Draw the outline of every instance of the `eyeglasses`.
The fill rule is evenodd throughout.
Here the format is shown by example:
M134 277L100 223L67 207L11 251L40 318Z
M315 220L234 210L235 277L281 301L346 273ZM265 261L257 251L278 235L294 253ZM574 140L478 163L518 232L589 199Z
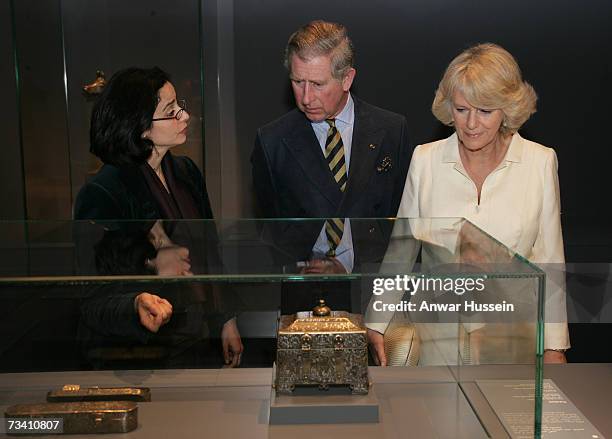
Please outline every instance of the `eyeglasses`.
M180 120L186 110L187 104L186 105L186 100L182 99L177 101L177 104L179 108L175 115L167 117L155 118L152 119L152 121L158 121L169 120L173 119Z

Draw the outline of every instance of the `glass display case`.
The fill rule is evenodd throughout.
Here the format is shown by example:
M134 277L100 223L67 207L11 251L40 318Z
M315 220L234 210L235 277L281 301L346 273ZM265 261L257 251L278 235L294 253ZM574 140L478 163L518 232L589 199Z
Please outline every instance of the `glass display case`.
M438 219L341 219L344 237L331 253L325 225L335 219L134 221L56 221L2 222L0 232L0 301L3 312L0 346L0 409L21 402L43 402L46 391L72 383L93 386L143 385L151 388L153 402L140 404L140 427L131 434L166 434L171 423L179 432L202 427L204 421L220 416L234 435L281 435L290 426L268 426L264 409L270 397L279 316L312 309L322 298L330 308L362 315L371 334L383 334L387 361L392 368L370 367L370 391L380 402L380 421L366 426L358 434L383 434L386 438L408 427L419 437L486 437L517 428L539 437L542 412L545 273L464 219ZM495 412L492 400L500 395L521 402L503 415ZM240 368L230 369L232 352L240 352ZM156 416L164 410L164 429ZM371 367L379 356L370 354Z

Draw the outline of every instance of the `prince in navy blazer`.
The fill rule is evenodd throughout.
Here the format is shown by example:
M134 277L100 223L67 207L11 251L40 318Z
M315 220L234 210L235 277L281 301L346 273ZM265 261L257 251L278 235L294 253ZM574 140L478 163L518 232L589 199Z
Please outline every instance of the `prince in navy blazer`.
M352 45L343 25L315 20L301 28L292 35L287 46L285 60L289 73L297 108L278 119L258 129L252 158L253 182L261 213L265 217L308 217L313 218L334 217L371 218L394 217L399 206L411 155L408 143L406 120L403 116L375 107L351 95L350 90L355 74ZM348 180L343 190L334 177L325 154L325 144L329 128L327 120L333 120L342 138Z
M291 36L287 45L285 57L297 108L258 130L251 160L254 186L262 216L269 218L338 218L334 221L286 222L266 224L268 235L273 237L274 247L289 261L307 261L304 273L346 273L357 271L360 264L381 262L392 229L390 223L373 219L396 216L402 194L411 155L408 144L406 121L403 116L375 107L351 95L350 90L355 74L352 44L343 25L316 20L302 27ZM316 284L310 283L283 288L281 310L286 313L309 309L322 297L334 309L359 309L359 290L346 283ZM349 218L370 218L364 222Z

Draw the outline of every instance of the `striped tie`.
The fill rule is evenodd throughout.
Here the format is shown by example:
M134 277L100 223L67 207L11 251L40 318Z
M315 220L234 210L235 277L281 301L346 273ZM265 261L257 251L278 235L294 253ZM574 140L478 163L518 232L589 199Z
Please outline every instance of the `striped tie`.
M329 126L325 149L325 156L330 170L341 191L345 191L348 177L347 176L343 142L339 132L336 127L334 118L325 120ZM344 220L339 218L326 220L325 227L326 236L328 241L329 249L326 254L329 257L335 257L337 248L342 238L344 230Z
M325 149L325 156L329 167L335 180L338 184L342 192L345 192L347 180L348 179L347 174L343 143L340 134L335 125L335 119L327 119L326 121L329 126Z
M328 241L329 249L326 253L326 256L331 257L336 257L336 250L341 241L344 230L344 219L336 218L326 220L325 227L326 236Z

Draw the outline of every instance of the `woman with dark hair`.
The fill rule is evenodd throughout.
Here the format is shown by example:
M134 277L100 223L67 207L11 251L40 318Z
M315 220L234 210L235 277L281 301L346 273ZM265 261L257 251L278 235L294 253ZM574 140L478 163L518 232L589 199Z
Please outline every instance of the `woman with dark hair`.
M158 219L213 218L204 178L192 160L187 157L173 156L169 149L186 142L189 117L183 100L177 100L175 90L167 74L155 66L151 69L129 68L118 72L112 77L93 109L90 130L90 151L102 160L104 165L94 178L83 187L77 197L74 214L76 219Z
M90 130L90 151L104 163L101 169L80 191L76 200L74 214L75 219L103 220L110 225L109 220L150 220L213 219L204 177L189 157L171 155L170 149L186 142L189 117L184 100L178 100L168 74L157 67L147 69L131 67L120 71L113 75L93 108ZM192 264L207 270L213 265L219 267L218 256L197 250L192 253L184 246L199 239L211 239L210 227L203 226L198 232L188 225L165 222L148 221L146 233L157 254L144 258L145 252L134 252L143 257L132 263L134 274L156 273L160 275L192 275ZM97 295L84 303L83 314L91 328L102 331L107 335L123 335L113 333L111 321L117 320L117 327L123 326L118 321L133 309L141 326L138 330L156 333L170 321L172 315L178 313L169 300L146 292ZM234 317L229 319L222 325L221 336L225 362L234 366L239 364L243 348ZM216 314L231 317L227 304L218 289L193 284L191 296L208 303L221 303ZM210 245L193 245L194 249L215 247ZM126 267L117 267L117 275ZM125 227L115 224L111 229Z

